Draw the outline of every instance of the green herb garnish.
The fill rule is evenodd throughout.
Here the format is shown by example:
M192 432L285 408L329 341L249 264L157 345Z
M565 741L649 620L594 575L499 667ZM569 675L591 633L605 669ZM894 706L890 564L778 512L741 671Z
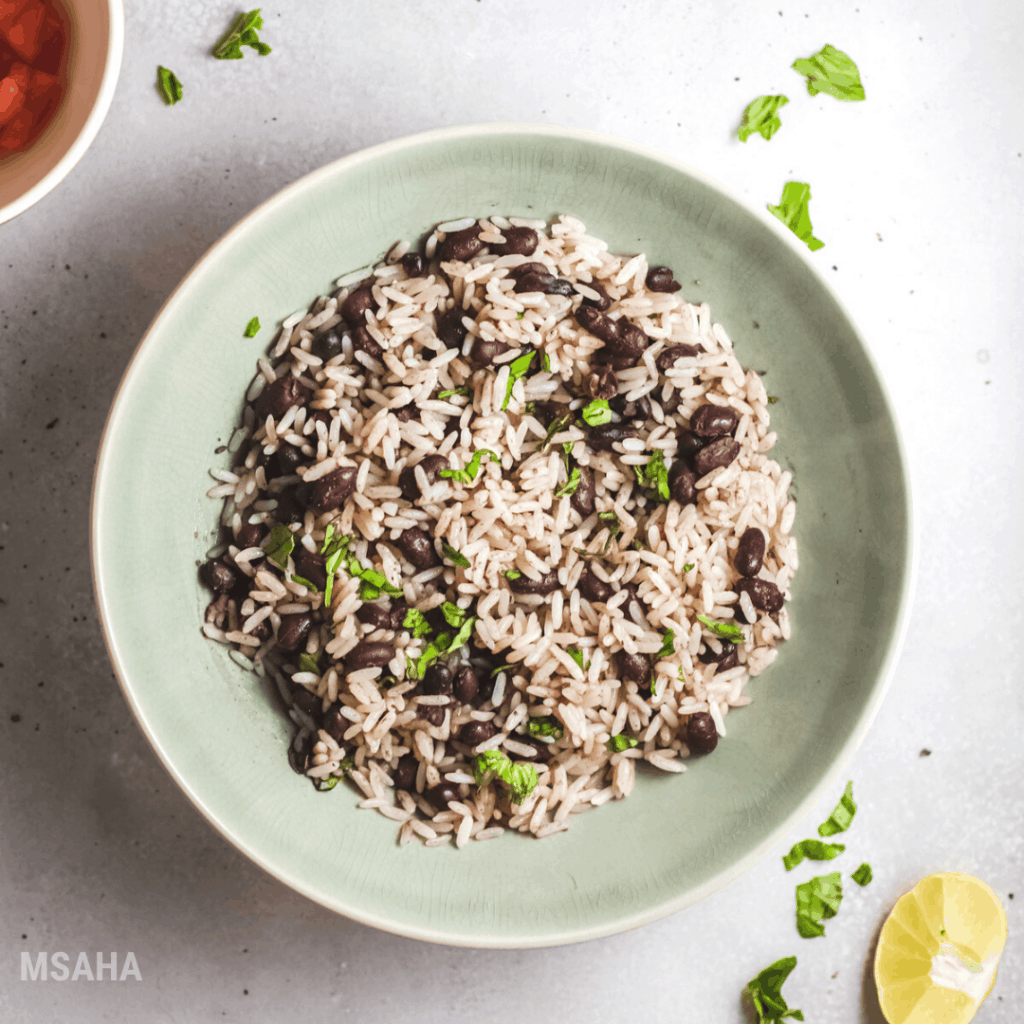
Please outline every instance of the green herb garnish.
M650 496L655 496L667 502L670 498L670 493L668 479L668 471L664 461L664 453L656 448L645 465L634 465L633 469L639 486L645 489Z
M688 563L683 566L682 571L685 573L691 571L695 567L695 563Z
M799 1021L805 1020L800 1009L790 1009L781 992L782 986L797 963L795 955L777 960L759 973L745 988L758 1017L756 1024L779 1024L785 1018L789 1017Z
M779 400L778 396L768 396L767 401L768 404L776 404Z
M827 820L817 828L819 836L826 838L844 831L848 829L856 813L857 807L853 799L852 780L847 785L842 797Z
M158 66L158 88L166 105L174 105L182 99L182 85L173 72L162 66Z
M259 318L254 316L247 324L243 335L247 338L254 338L261 328Z
M535 350L522 354L510 363L510 371L508 379L505 397L502 406L502 410L507 409L512 393L513 385L526 374L536 354Z
M470 568L470 562L467 558L445 541L442 541L442 550L444 557L457 566L465 568Z
M758 97L746 107L738 133L739 140L745 143L752 134L759 133L765 140L769 140L781 127L781 121L777 113L780 108L789 102L787 97L783 95Z
M242 45L250 47L263 56L271 53L271 47L259 40L257 32L263 28L263 21L260 15L261 8L245 13L238 13L229 30L211 52L216 59L242 59L244 55L241 50Z
M807 88L810 95L825 93L843 101L861 101L866 98L857 66L848 55L827 43L823 49L809 58L796 60L791 66L796 72L807 77Z
M572 496L576 491L579 485L581 479L581 475L579 467L573 467L570 477L566 484L564 485L555 492L555 497L560 498L567 496Z
M276 525L271 529L270 543L266 550L267 558L283 569L286 568L288 559L295 546L294 536L289 528L284 525Z
M360 599L365 602L376 600L382 591L392 597L402 596L403 591L389 583L385 576L381 573L361 565L357 557L349 552L348 548L353 539L352 535L346 535L336 538L333 523L327 527L321 551L325 556L325 567L327 579L324 594L324 604L329 607L333 590L333 579L338 570L344 565L349 575L362 581L360 589Z
M442 390L437 397L440 400L452 396L459 396L468 397L471 393L469 386L460 386L452 389Z
M610 510L598 513L599 519L605 522L609 531L609 536L605 544L605 551L613 539L621 533L621 521L614 511Z
M845 850L845 845L825 843L820 840L807 839L795 844L790 851L782 858L784 866L787 871L791 870L805 859L817 861L831 860L837 856Z
M560 722L552 716L530 718L525 727L527 734L534 737L550 737L556 739L562 738L564 734L564 729Z
M793 181L785 183L779 205L768 205L768 210L787 226L813 252L823 247L824 243L812 235L813 230L809 214L808 204L811 197L809 184Z
M674 629L667 628L662 632L663 644L655 656L655 660L659 661L665 658L670 657L675 653L674 642Z
M426 669L437 657L449 650L451 642L451 633L443 633L429 641L421 654L412 664L415 678L422 679Z
M310 672L319 675L320 673L319 661L318 657L304 652L299 656L298 663L299 671L304 672Z
M551 364L549 354L546 352L542 352L542 367L543 371L547 372L551 372Z
M491 670L491 674L492 677L504 671L509 670L515 668L515 665L512 663L507 663Z
M620 752L637 746L639 742L638 738L622 733L621 733L610 738L607 742L607 748L614 753Z
M326 778L314 780L314 785L317 790L321 792L325 792L333 790L337 785L340 780L340 776L332 775Z
M419 610L409 608L402 622L403 627L411 630L415 638L421 638L432 632L432 627L421 612Z
M582 418L587 425L593 427L609 423L611 420L611 413L608 400L602 399L595 399L586 405L581 411Z
M558 417L549 424L545 439L538 451L545 452L551 443L551 438L565 429L571 424L573 418L571 413L567 413L562 416Z
M851 877L857 884L863 887L867 885L872 881L873 875L872 870L869 864L864 862L852 873Z
M498 750L488 750L474 757L472 768L474 776L478 785L482 786L495 777L505 784L509 791L510 800L514 804L522 804L537 785L538 777L536 768L531 764L512 762L505 754Z
M472 635L477 619L474 615L467 618L451 642L449 650L454 651L458 650L468 642Z
M319 588L313 583L307 579L298 575L291 575L291 580L304 586L315 593L319 593Z
M566 648L566 652L577 664L581 670L585 670L589 665L585 666L584 661L584 654L579 648L573 645Z
M823 922L836 916L842 899L842 888L840 872L835 872L828 875L818 876L796 887L796 918L798 933L805 938L824 936L825 932Z
M441 611L448 625L458 630L465 622L469 613L452 602L444 601L441 606Z
M510 581L518 579L522 576L522 571L515 569L502 571L503 576Z
M471 484L475 481L481 470L483 457L488 456L500 465L500 457L494 452L487 449L479 449L474 454L469 463L462 469L453 470L449 469L440 470L439 475L443 478L448 478L457 483L466 484Z
M697 618L712 634L735 644L742 643L744 638L741 628L734 623L729 623L717 622L702 614L698 614Z

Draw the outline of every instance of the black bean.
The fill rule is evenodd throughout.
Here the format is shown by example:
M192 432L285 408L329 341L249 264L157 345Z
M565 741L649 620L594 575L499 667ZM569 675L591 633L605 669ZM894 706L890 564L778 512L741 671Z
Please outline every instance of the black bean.
M324 717L322 728L339 744L344 743L344 734L352 724L341 712L341 704L336 702L330 706Z
M312 756L312 750L314 743L314 738L312 734L307 736L297 751L295 748L294 739L289 743L288 752L289 764L297 774L304 775L309 767Z
M679 358L691 358L697 356L700 351L697 346L686 344L677 344L664 349L656 358L655 362L658 369L663 373L674 367Z
M689 469L682 459L677 459L669 471L669 486L671 497L681 505L696 504L697 498L696 483L697 477Z
M784 603L784 596L775 583L758 577L752 578L745 577L733 584L733 590L738 594L747 593L754 608L761 610L773 615L780 611Z
M350 293L342 303L339 311L344 320L352 326L365 324L366 320L365 314L367 310L374 310L377 305L371 290L373 283L373 279L363 282L354 290Z
M588 391L594 398L608 400L614 398L618 393L619 384L614 365L606 363L594 365L594 371L587 380Z
M512 755L513 760L538 761L547 762L552 757L552 752L547 745L541 739L517 734L514 738L516 742L533 748L534 752L528 756L518 754Z
M549 269L544 263L538 262L525 262L509 269L507 273L508 278L512 280L519 280L521 277L549 273Z
M363 640L354 647L345 657L345 667L347 672L352 672L371 667L385 667L394 657L394 644L382 641L371 641Z
M471 665L462 665L456 674L453 689L454 695L458 701L464 704L469 704L476 698L480 690L478 672Z
M615 320L595 307L583 304L576 313L576 318L581 327L594 336L608 344L618 339L621 321Z
M418 418L419 413L418 408L411 403L396 410L393 410L394 414L399 422L404 423L408 422L414 418Z
M614 592L611 585L600 579L588 566L582 573L579 579L578 588L582 596L590 602L607 602Z
M606 346L613 359L618 362L627 361L629 365L633 365L639 360L649 343L649 339L642 329L624 318L619 323L619 331L615 338L606 342Z
M260 523L247 523L243 522L239 528L235 539L236 545L242 550L260 545L264 531L264 526Z
M567 415L571 416L568 422L571 422L572 417L568 405L562 403L549 401L540 403L535 407L534 415L543 426L548 427L558 419L564 418Z
M736 666L738 662L738 655L736 645L724 639L721 643L721 651L717 655L705 642L705 650L699 654L700 661L705 664L717 663L719 672L723 672Z
M723 437L732 434L738 424L738 415L735 409L711 404L701 405L693 414L690 423L690 428L692 432L701 437L710 439Z
M424 570L440 564L429 534L418 528L413 527L400 534L395 543L408 562L420 570Z
M236 584L236 573L221 561L209 560L200 567L199 573L201 581L212 591L219 594L229 592Z
M534 594L547 595L560 588L556 569L550 569L541 575L540 580L533 580L523 574L514 579L508 580L509 586L513 593L524 595Z
M649 268L645 281L646 286L650 291L672 293L678 291L682 286L674 280L673 271L668 266L655 266Z
M391 617L389 612L378 604L370 603L364 603L356 611L356 618L361 622L372 626L376 629L384 629L391 628Z
M365 324L360 324L353 329L351 337L354 351L361 351L377 362L382 363L384 350L380 344L373 338Z
M326 575L325 558L322 554L309 552L302 543L297 543L293 550L292 555L296 574L311 582L321 592L326 588Z
M482 365L491 365L497 357L511 350L512 346L499 340L493 340L478 338L474 342L470 352L470 358L475 362Z
M580 476L577 488L570 498L570 507L574 510L584 519L593 513L595 505L596 487L591 468L584 466L579 467Z
M634 654L624 651L620 651L617 656L617 663L621 679L625 682L634 682L639 687L648 687L652 672L648 658L641 654Z
M299 684L293 684L292 695L292 703L307 715L314 718L318 718L321 714L322 700L303 686Z
M690 716L687 721L686 734L686 741L692 753L699 754L709 754L716 748L718 741L718 733L712 716L705 712L700 712Z
M268 479L280 476L294 475L297 469L306 458L299 449L288 443L281 442L277 451L271 458L266 468Z
M539 243L539 238L536 231L526 226L515 226L500 230L506 241L503 243L488 243L491 253L502 256L507 255L516 255L531 256Z
M618 395L610 400L610 408L626 420L636 419L644 422L652 417L652 412L650 401L646 395L633 402L627 402L624 395Z
M409 609L407 604L404 599L392 600L389 620L390 628L397 630L404 628L404 621Z
M308 506L314 514L319 515L338 508L351 496L355 489L357 469L351 466L343 466L320 478L313 483Z
M599 283L595 281L591 281L585 286L598 294L598 299L583 298L582 306L592 307L602 312L606 311L610 306L612 301L605 288Z
M435 661L427 669L424 675L422 686L423 692L428 695L447 695L452 693L454 674L452 669L445 662Z
M437 705L419 705L417 711L417 718L421 719L436 727L442 727L445 717L445 708Z
M416 252L409 252L401 258L400 262L403 269L410 279L423 277L425 268L425 262L422 256Z
M430 803L439 811L447 810L450 801L459 801L461 797L459 787L451 782L444 781L427 790L424 794Z
M739 454L741 447L740 443L727 436L712 442L694 456L694 465L698 476L702 477L716 468L730 465Z
M286 372L264 388L256 400L255 407L258 418L262 420L269 415L278 420L293 406L306 404L312 393L293 376Z
M620 442L627 438L635 438L639 436L636 428L622 423L607 423L592 428L585 441L592 449L600 451L613 451L612 443Z
M459 740L470 747L475 747L496 735L497 729L491 721L469 721L462 726L459 733Z
M416 757L410 753L401 757L392 773L392 778L396 788L412 792L414 788L418 770L418 763Z
M247 631L249 635L254 637L262 641L268 640L272 634L272 629L269 618L265 618L252 627Z
M698 452L707 446L708 442L687 429L677 432L677 460L683 461L692 468L694 459Z
M435 332L439 340L443 342L450 348L461 348L468 330L462 322L463 317L468 314L459 304L441 314L435 314L436 324Z
M282 616L278 634L278 645L283 651L293 652L303 646L313 624L313 616L307 612Z
M343 353L343 341L342 334L334 327L333 327L319 333L315 338L311 346L311 353L326 362Z
M517 278L513 291L518 293L535 292L541 292L547 294L555 294L568 297L575 294L575 290L569 281L557 278L553 274L546 272L521 275Z
M757 576L762 566L766 545L765 537L762 531L755 525L747 529L741 538L734 557L734 565L736 569L742 576L749 577Z
M461 230L447 233L444 241L440 243L437 249L437 257L440 262L459 261L465 262L471 259L484 247L478 236L480 230L478 225L474 224L469 227Z
M302 519L302 509L297 492L297 488L292 487L276 494L277 505L272 514L275 520L284 526Z
M408 501L413 502L422 495L416 479L415 466L409 466L400 473L398 482L403 495ZM441 470L449 468L448 459L440 455L432 455L425 458L416 465L422 467L430 486L440 479L439 474Z

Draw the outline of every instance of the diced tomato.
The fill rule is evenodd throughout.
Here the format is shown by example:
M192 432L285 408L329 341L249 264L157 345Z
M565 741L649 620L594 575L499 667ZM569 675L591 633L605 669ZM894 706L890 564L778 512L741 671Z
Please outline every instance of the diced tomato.
M33 66L42 71L52 74L59 74L65 44L64 29L59 17L53 9L48 7L46 19L41 35L40 49L38 55L33 62Z
M47 24L47 9L40 0L0 0L0 38L23 60L30 63L37 58L44 39L44 29Z
M24 64L15 63L0 83L0 125L6 125L21 113L25 106L32 75L32 70Z

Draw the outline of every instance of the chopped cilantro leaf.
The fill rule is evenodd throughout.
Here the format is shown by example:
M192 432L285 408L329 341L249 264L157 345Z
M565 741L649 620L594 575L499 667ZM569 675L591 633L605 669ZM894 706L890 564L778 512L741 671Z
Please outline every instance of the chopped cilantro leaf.
M471 615L463 624L452 640L450 645L449 650L454 651L458 650L468 642L472 635L477 621L477 617Z
M422 679L429 664L450 648L451 634L443 633L429 641L421 654L412 664L414 678Z
M562 416L558 417L550 423L547 429L546 437L539 450L542 452L547 450L550 445L552 437L566 429L572 422L572 413L567 413Z
M524 353L510 363L510 370L507 384L505 397L502 406L503 411L507 408L512 395L513 385L526 374L536 354L535 350Z
M741 628L734 623L729 623L717 622L702 614L698 614L697 618L712 634L735 644L743 642L743 634Z
M247 338L254 338L261 328L259 318L254 316L247 324L243 335Z
M566 648L566 652L577 664L581 670L585 670L586 667L584 663L584 654L577 646L570 646Z
M872 881L873 875L872 870L869 864L864 861L852 874L852 879L859 885L863 887L867 885Z
M315 593L319 592L319 588L315 584L301 576L293 574L291 580L304 586Z
M522 320L524 317L524 313L522 312L518 312L516 316L517 321L518 320Z
M746 992L758 1016L757 1024L780 1024L783 1019L789 1017L799 1021L805 1020L800 1009L790 1009L781 992L782 986L797 963L795 955L778 960L760 972L746 987Z
M621 533L621 521L614 511L609 510L598 513L598 517L607 525L609 532L609 536L604 546L606 551L611 541Z
M515 668L515 665L512 663L507 663L493 669L491 672L491 676L495 676L501 672Z
M465 568L470 568L470 563L467 558L445 541L442 541L442 549L444 557L457 566Z
M333 590L333 578L343 564L350 576L361 580L360 599L365 602L376 600L382 591L393 597L402 596L402 590L389 583L383 574L372 569L363 567L356 556L350 553L348 549L353 538L350 534L335 538L333 524L327 528L321 551L325 556L325 568L327 579L324 602L329 607Z
M182 85L173 72L162 66L158 66L158 88L166 105L174 105L182 99Z
M535 737L550 737L556 739L562 738L564 734L564 729L560 722L552 716L530 718L525 727L528 735Z
M522 575L521 571L516 569L511 569L502 572L502 574L506 579L510 580L515 580L521 577Z
M581 475L579 467L573 467L569 480L560 488L555 493L555 497L560 498L573 495L576 491L579 485L581 479Z
M768 205L768 210L787 226L813 252L823 247L824 243L813 236L813 229L809 215L808 204L811 197L809 184L793 181L785 183L779 205Z
M823 922L836 916L842 899L842 888L840 872L835 872L828 875L818 876L796 887L796 917L798 932L804 938L824 936L825 932Z
M242 45L253 48L262 56L271 53L271 47L259 40L257 32L264 27L260 13L261 9L256 9L247 13L239 13L228 31L212 51L214 57L218 59L242 59L244 55L241 50Z
M667 628L662 632L663 644L655 656L655 662L671 656L675 653L674 640L674 629Z
M620 752L637 746L639 742L638 738L623 733L611 737L607 742L607 748L614 753Z
M476 756L473 761L472 768L477 784L481 786L496 777L508 788L510 800L514 804L522 804L537 785L538 777L536 768L531 764L512 762L508 756L498 750L488 750Z
M828 819L817 828L819 836L826 838L844 831L848 829L856 813L857 807L853 798L852 781L849 781L841 798Z
M432 628L420 610L409 608L402 622L403 627L411 630L415 638L421 638L432 632Z
M810 95L825 93L843 101L861 101L866 98L856 63L845 53L826 43L822 50L808 58L798 59L791 65L793 69L807 78L807 88Z
M842 853L845 849L845 845L825 843L820 840L807 839L795 844L790 851L782 858L784 866L787 871L791 870L805 859L817 861L830 860Z
M267 558L282 568L286 568L288 559L294 548L295 542L294 536L289 528L283 525L276 525L271 529L270 543L266 550Z
M759 133L765 140L769 140L781 127L781 121L778 115L778 110L789 102L785 95L759 96L746 107L738 133L739 140L745 143L752 134Z
M547 352L542 352L542 367L543 371L547 372L551 372L551 365L550 358Z
M319 675L320 671L319 662L317 657L304 652L299 656L298 663L299 672L310 672Z
M470 461L464 468L459 470L445 469L440 470L439 475L443 478L451 478L455 483L471 484L475 481L481 470L483 457L488 456L500 465L500 457L494 452L487 449L479 449L474 454Z
M695 567L695 563L688 563L683 566L682 571L685 573L691 571Z
M466 620L468 613L457 605L451 602L444 601L441 606L442 613L448 625L456 629L460 628Z
M582 409L581 414L584 421L587 425L593 427L609 423L611 420L611 413L608 400L602 399L595 399L589 403Z
M768 396L767 400L768 404L776 404L780 399L776 396Z
M468 397L471 393L469 386L460 386L452 389L444 390L440 391L437 397L439 401L452 396L459 396Z
M670 493L668 479L668 471L665 465L663 452L657 448L644 466L636 465L632 467L639 486L644 488L651 497L655 496L667 502L670 498Z
M314 785L317 790L321 792L325 792L333 790L337 785L340 780L339 776L332 775L326 778L314 780Z

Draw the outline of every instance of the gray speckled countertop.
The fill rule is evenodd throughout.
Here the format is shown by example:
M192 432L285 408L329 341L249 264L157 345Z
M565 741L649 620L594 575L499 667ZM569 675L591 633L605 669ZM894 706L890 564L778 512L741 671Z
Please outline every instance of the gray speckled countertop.
M874 937L894 899L927 872L958 869L984 877L1004 900L1011 934L995 989L976 1019L987 1024L1019 1022L1024 985L1024 827L1021 663L1024 657L1020 454L1024 432L1021 279L1024 72L1018 58L1024 11L988 0L971 3L695 3L510 0L317 0L263 9L272 56L219 63L206 55L237 9L230 5L128 0L125 56L117 92L101 134L70 177L43 201L0 229L0 799L0 1017L2 1021L558 1021L741 1022L740 988L771 960L795 952L800 961L784 992L813 1024L881 1021L868 970ZM789 177L811 182L814 231L827 245L814 256L861 324L892 394L909 450L921 563L909 635L888 698L849 770L860 806L846 854L874 865L874 884L849 892L825 939L800 940L793 925L793 884L777 856L829 814L841 785L760 866L701 904L636 932L557 950L499 952L449 949L390 936L334 916L258 870L208 826L164 773L132 719L111 671L94 609L88 550L89 490L99 436L119 379L149 320L194 261L243 214L306 172L360 148L427 128L492 120L547 122L595 129L652 146L696 165L754 203L775 202ZM20 951L97 951L134 952L142 981L21 982ZM789 64L831 42L859 62L869 100L855 105L807 95ZM778 91L790 96L779 136L742 145L731 133L749 99ZM157 63L173 68L186 87L182 104L165 109L153 89Z

